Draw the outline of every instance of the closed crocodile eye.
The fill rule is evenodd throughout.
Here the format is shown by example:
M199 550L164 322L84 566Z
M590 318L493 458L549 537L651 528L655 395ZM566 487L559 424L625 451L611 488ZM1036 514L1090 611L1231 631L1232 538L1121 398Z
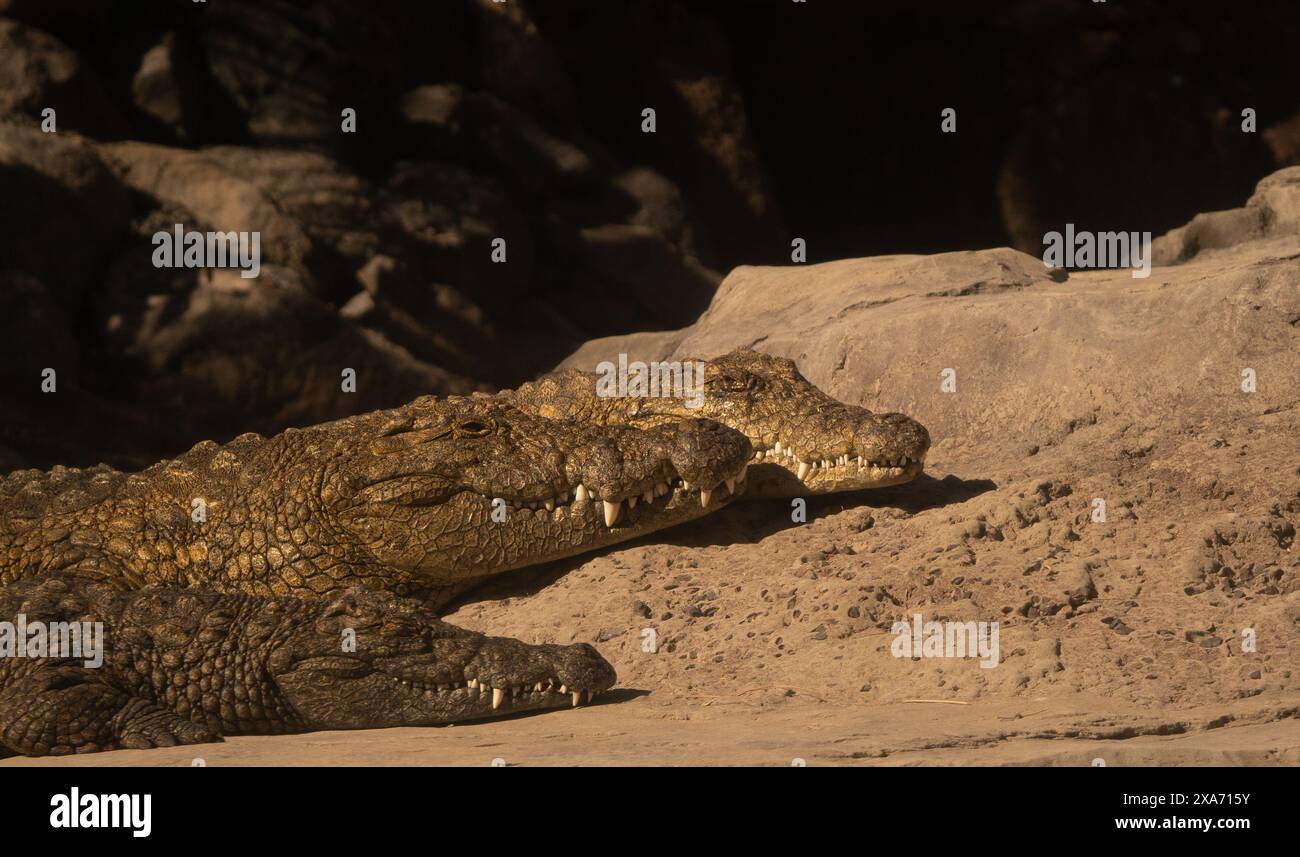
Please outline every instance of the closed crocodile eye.
M423 429L415 428L398 428L376 437L370 444L371 451L377 454L383 454L407 451L420 445L444 438L452 433L453 429L449 425Z
M488 434L493 431L494 426L490 421L486 420L471 419L460 422L456 425L456 430L459 435L467 437L480 437Z
M706 387L728 392L742 392L752 389L757 379L751 375L719 375L712 378L706 383Z

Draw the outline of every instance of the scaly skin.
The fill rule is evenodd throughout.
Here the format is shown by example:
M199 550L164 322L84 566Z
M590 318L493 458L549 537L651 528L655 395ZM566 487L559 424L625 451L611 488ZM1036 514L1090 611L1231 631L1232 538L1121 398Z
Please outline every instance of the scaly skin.
M19 471L0 483L0 583L68 570L131 590L148 585L183 586L262 595L327 596L358 584L421 598L436 607L488 575L596 549L701 516L730 499L741 483L752 452L744 435L707 420L691 419L644 427L611 426L548 420L489 398L423 398L396 410L371 413L268 438L246 434L223 446L208 442L135 475L102 466L85 470ZM504 522L492 520L495 497L506 502Z
M130 591L69 576L19 582L0 589L0 621L35 623L99 621L104 624L102 666L86 667L84 658L0 657L0 754L53 755L219 741L223 735L272 734L319 730L431 725L583 703L615 683L614 669L589 645L529 645L510 639L489 637L441 623L423 603L357 587L330 601L165 589ZM355 651L349 653L342 644L347 629L355 633Z
M698 407L687 407L688 397L598 396L596 372L561 370L496 397L523 410L549 418L601 425L661 426L686 417L708 418L743 432L755 448L746 496L789 497L883 487L908 482L920 474L931 441L925 427L903 414L880 414L835 400L807 381L791 360L742 348L705 362L703 398Z

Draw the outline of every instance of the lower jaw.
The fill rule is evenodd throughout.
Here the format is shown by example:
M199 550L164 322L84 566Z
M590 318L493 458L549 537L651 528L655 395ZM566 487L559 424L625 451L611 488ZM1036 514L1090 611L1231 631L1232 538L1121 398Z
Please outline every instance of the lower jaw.
M903 467L876 468L872 467L859 468L852 464L813 471L802 481L796 473L779 464L752 464L749 471L749 486L745 496L760 497L792 497L876 489L907 483L913 480L923 472L924 462L916 462Z

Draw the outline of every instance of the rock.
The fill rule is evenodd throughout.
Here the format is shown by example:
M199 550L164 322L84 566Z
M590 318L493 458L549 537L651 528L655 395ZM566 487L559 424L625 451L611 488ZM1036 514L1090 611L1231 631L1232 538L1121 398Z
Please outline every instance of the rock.
M73 50L48 33L14 21L0 18L0 116L20 117L34 124L40 124L44 108L54 108L58 130L73 130L101 139L117 138L128 135L127 123L110 100L93 72Z
M530 3L498 3L491 0L472 0L471 4L479 37L478 52L482 82L485 89L509 103L539 117L571 126L576 119L577 107L574 86L557 52L557 42L539 31Z
M689 258L682 257L653 230L642 226L610 224L581 230L578 237L581 261L604 281L615 286L603 300L597 300L586 309L608 315L616 313L640 318L658 327L678 326L693 319L708 306L721 277ZM575 306L573 310L575 318L582 311Z
M217 108L209 96L206 70L199 64L196 46L173 31L168 31L159 42L145 52L131 81L132 102L139 113L154 123L173 141L190 144L206 140L216 129L211 128Z
M234 160L229 148L212 158L204 153L138 142L107 144L102 149L123 181L134 189L162 203L178 207L191 213L197 222L184 224L186 229L261 232L261 254L264 262L288 267L310 282L307 261L314 245L304 226L282 212L278 203L241 170L223 165ZM325 158L307 153L261 153L263 161L276 159L280 163L297 158L318 166ZM251 174L256 156L249 152L247 168Z
M307 425L365 411L394 406L426 393L444 395L470 392L478 387L472 382L421 362L374 331L362 330L315 299L289 269L264 264L261 278L247 281L230 269L200 272L189 289L155 294L138 304L139 312L116 322L116 335L123 353L144 367L134 373L133 399L148 404L156 419L210 435L229 436L250 430L269 435L288 425ZM344 370L355 372L356 392L344 391L342 384Z
M1097 597L1097 590L1089 570L1087 563L1076 562L1059 572L1056 581L1059 590L1065 594L1071 608L1075 608Z
M1300 165L1300 111L1292 116L1265 129L1262 135L1271 152L1274 162L1280 166L1291 166Z
M633 360L707 358L746 345L795 360L804 376L838 399L880 410L905 412L926 424L939 447L945 437L972 447L978 437L998 437L1007 448L1063 441L1077 434L1108 430L1091 416L1062 433L1055 414L1103 414L1149 424L1153 414L1213 413L1219 416L1287 406L1290 384L1262 385L1254 395L1241 395L1242 367L1250 366L1260 378L1300 378L1300 348L1259 348L1258 343L1295 341L1300 305L1291 258L1300 250L1300 231L1281 213L1277 230L1192 266L1156 267L1148 280L1134 279L1127 270L1079 272L1058 283L1038 259L1006 249L918 256L888 256L810 265L735 268L724 280L705 313L690 327L602 339L587 343L562 364L589 369L624 352ZM1287 212L1293 198L1292 170L1285 170L1261 182L1254 198L1271 211ZM1138 387L1148 392L1140 405L1126 392ZM1037 401L1033 414L1022 412L1014 402Z
M0 256L8 267L37 275L65 309L75 310L84 291L110 255L121 250L119 240L126 234L130 209L128 191L110 170L92 145L72 134L45 134L33 128L0 123L0 198L11 202L0 207Z
M1207 250L1224 248L1272 237L1293 235L1300 230L1300 166L1282 170L1267 176L1259 182L1254 193L1242 208L1198 214L1187 224L1156 238L1152 246L1153 264L1168 265L1184 262Z
M285 0L230 0L204 8L197 34L209 74L220 91L240 110L250 136L257 142L282 145L321 140L339 149L351 143L363 147L395 119L395 106L373 97L375 93L398 90L407 53L403 50L410 20L400 3L371 8L337 0L315 3L309 12ZM350 140L341 132L342 108L357 109L358 133ZM361 135L360 127L367 127L369 135Z

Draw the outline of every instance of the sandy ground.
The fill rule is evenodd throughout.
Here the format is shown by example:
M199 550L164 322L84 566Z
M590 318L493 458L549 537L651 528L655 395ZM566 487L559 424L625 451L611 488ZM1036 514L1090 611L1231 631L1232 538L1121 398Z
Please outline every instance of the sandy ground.
M1242 706L1239 721L1207 731L1206 724L1223 714L1220 709L1184 712L1196 723L1161 721L1136 708L1121 710L1103 698L1074 695L1031 697L1019 701L952 706L932 703L900 703L866 707L800 702L771 711L743 703L680 703L669 707L628 691L587 709L440 728L333 732L281 737L236 737L219 744L140 751L119 751L88 757L5 760L5 766L102 764L140 766L241 765L282 766L361 765L569 766L574 765L796 765L1017 765L1090 766L1181 765L1300 765L1300 748L1293 722L1275 720L1280 712Z

